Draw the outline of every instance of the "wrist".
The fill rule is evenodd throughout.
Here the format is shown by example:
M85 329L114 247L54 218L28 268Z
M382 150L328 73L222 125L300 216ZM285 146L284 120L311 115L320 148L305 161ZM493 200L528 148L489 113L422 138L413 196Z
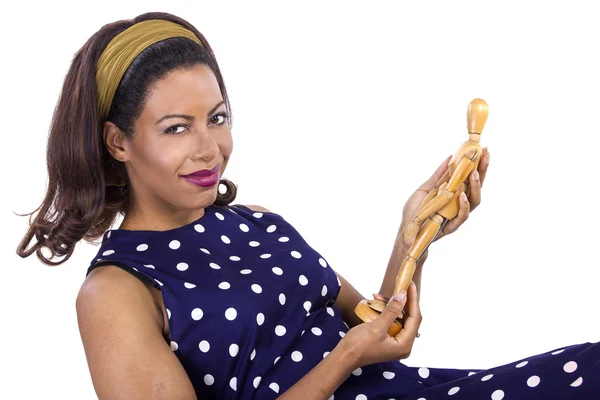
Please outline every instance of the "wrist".
M339 365L343 366L344 372L350 375L352 371L361 366L359 361L360 359L360 354L359 350L354 346L350 345L346 339L342 338L340 341L327 357L334 357Z

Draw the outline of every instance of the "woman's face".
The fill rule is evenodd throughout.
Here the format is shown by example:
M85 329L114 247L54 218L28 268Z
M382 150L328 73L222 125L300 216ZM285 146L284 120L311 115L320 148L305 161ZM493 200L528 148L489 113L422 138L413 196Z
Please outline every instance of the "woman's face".
M143 111L134 125L134 135L131 140L123 139L116 147L119 151L111 153L125 163L129 177L133 206L169 212L186 212L206 207L215 201L218 191L218 181L225 169L233 148L227 108L223 100L216 77L208 66L200 65L192 68L173 71L151 88ZM183 177L201 170L209 170L217 167L216 179L193 177ZM109 136L107 144L112 143Z

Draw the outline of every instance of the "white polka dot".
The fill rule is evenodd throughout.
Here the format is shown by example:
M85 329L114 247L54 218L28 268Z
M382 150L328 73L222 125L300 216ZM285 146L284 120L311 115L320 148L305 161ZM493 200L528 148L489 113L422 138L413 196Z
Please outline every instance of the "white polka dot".
M305 331L306 330L302 330L301 335L302 337L304 335Z
M540 380L539 376L534 375L527 379L527 385L532 388L537 386L540 382Z
M430 372L428 368L424 367L420 367L418 371L419 376L425 379L429 377L430 376Z
M202 233L205 232L205 228L200 224L196 224L194 227L194 228L198 233Z
M305 275L300 275L299 279L299 283L303 286L306 286L308 284L308 280Z
M330 400L334 400L334 395L333 394L327 399Z
M570 361L566 363L563 368L565 372L570 373L574 372L577 368L577 363L574 361Z
M416 400L426 400L426 398L422 397L418 399Z
M244 232L248 232L249 231L249 227L246 224L242 223L239 226L240 230Z
M360 376L362 373L362 368L358 367L360 368L358 368L353 371L352 370L352 374L356 376Z
M569 385L572 387L577 387L581 385L583 381L582 377L577 378L574 382Z
M163 283L156 279L153 279L161 286L163 286Z
M297 251L295 251L295 250L291 252L292 257L296 258L297 259L301 258L301 254Z
M562 349L555 351L550 354L554 355L557 355L563 352L564 352L565 349Z
M334 316L334 311L331 307L327 307L327 313L332 316Z
M212 375L208 374L207 373L204 377L204 383L208 386L212 386L210 385L214 384L214 377Z
M184 285L186 288L191 289L195 288L196 286L195 284L187 282L185 282Z
M112 231L108 231L107 236L107 238L110 238L111 236Z
M323 355L323 358L327 357L330 353L328 350L327 353L326 351Z
M324 296L327 294L327 286L325 285L324 284L321 292L321 295Z
M203 312L200 308L197 308L193 309L191 314L192 318L193 319L197 321L201 319L203 316Z
M522 362L521 362L514 367L519 368L520 368L528 364L528 361L524 361Z
M271 257L271 254L263 254L259 256L261 257L259 258L266 259L267 259Z
M340 286L341 288L342 285L340 280L338 276L337 278L338 286Z
M301 352L299 351L294 351L291 356L292 360L296 362L300 362L302 360L303 356Z
M222 282L217 286L221 289L226 290L230 288L231 286L228 282L224 281L225 282Z
M222 235L221 238L222 241L226 244L230 244L231 242L231 241L226 235Z
M246 275L246 274L250 274L252 271L249 269L243 269L245 270L241 270L240 273Z
M257 247L261 244L259 242L255 241L250 241L249 244L251 247Z
M219 212L215 212L215 216L216 215L218 219L223 220L224 220L224 216L220 213Z
M140 252L142 252L147 250L149 246L146 244L141 244L137 246L136 250Z
M231 388L235 391L237 390L237 378L235 377L231 378L231 379L229 384Z
M256 354L256 349L253 349L252 354L251 352L250 359L251 361L255 358Z
M256 218L260 218L264 215L263 214L262 212L257 212L253 213L253 216Z
M279 355L274 361L274 365L279 361L281 357Z
M502 400L504 397L504 392L501 390L497 390L492 393L491 398L493 400Z
M279 267L273 267L272 269L273 273L275 273L277 275L281 276L283 274L283 270Z
M241 260L240 257L236 256L231 256L228 258L232 261L239 261Z
M207 254L210 254L209 250L208 250L204 248L200 248L201 251Z
M455 387L451 388L448 392L448 395L453 395L457 393L460 389L459 387Z
M275 231L277 227L275 225L271 225L267 228L267 232L270 233L274 232Z
M389 380L393 379L395 377L395 373L387 371L384 371L383 373L383 377Z
M321 329L317 327L313 327L312 329L311 327L311 331L314 335L318 336L321 336L322 335L322 331Z
M263 313L258 313L256 319L257 323L259 326L263 324L265 320L265 317Z
M237 310L234 308L228 308L225 313L225 317L229 320L232 321L237 317Z
M281 236L278 240L281 242L285 242L284 243L289 241L289 238L284 236L282 238Z
M133 267L132 266L133 270L140 272L139 271L137 268Z
M210 349L210 345L208 341L204 340L199 343L199 349L203 352L205 353L209 351Z
M178 263L176 267L179 271L184 271L188 269L189 265L187 263L181 262L182 263Z
M156 268L152 265L144 265L145 267L150 269L154 269Z
M231 344L229 348L229 352L231 356L232 357L236 357L239 352L239 346L236 344Z
M217 264L213 262L209 263L209 266L213 269L221 269L221 267Z
M281 336L285 335L286 331L286 329L285 327L281 325L277 325L275 329L275 332L277 336Z
M181 244L178 240L173 240L169 243L169 247L174 250L180 248Z
M104 256L108 256L113 254L116 252L113 250L107 250L103 252L102 255Z
M346 334L345 332L341 331L337 332L339 333L339 336L343 338Z
M178 344L176 342L172 341L171 340L170 345L172 351L176 351L178 348Z
M363 394L360 394L356 396L355 400L368 400L367 396Z
M251 287L252 291L253 291L258 294L262 293L262 287L260 285L256 284L252 284Z
M477 373L473 372L469 372L468 375L469 376L475 375Z
M260 376L256 377L253 381L253 386L256 388L258 388L258 386L260 383L262 378Z
M304 309L308 312L310 312L310 310L312 306L311 302L309 301L305 301L303 304Z
M171 317L171 312L167 307L166 310L168 318L169 320Z
M493 376L493 374L488 374L481 378L481 381L486 381L490 380Z
M326 262L323 258L319 258L319 262L322 267L325 268L327 267L327 263Z
M279 301L281 305L284 305L286 301L286 297L285 294L281 293L279 296Z
M277 393L279 393L279 385L276 383L272 383L269 385L269 389L270 388Z

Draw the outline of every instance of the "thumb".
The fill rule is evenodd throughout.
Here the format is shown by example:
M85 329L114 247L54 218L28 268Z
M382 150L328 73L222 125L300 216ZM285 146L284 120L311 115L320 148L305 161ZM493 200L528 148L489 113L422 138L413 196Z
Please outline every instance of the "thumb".
M378 318L372 322L377 324L385 333L392 324L396 318L400 316L403 309L406 303L407 297L406 292L407 291L403 290L391 297L390 300Z

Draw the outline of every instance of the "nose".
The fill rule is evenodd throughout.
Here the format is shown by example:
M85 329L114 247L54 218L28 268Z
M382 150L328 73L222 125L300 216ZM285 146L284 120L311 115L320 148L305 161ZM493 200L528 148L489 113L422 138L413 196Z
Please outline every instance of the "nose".
M199 130L197 135L194 135L193 153L192 156L193 159L201 159L207 161L209 161L215 158L219 152L219 147L218 143L213 136L208 128L204 128Z

